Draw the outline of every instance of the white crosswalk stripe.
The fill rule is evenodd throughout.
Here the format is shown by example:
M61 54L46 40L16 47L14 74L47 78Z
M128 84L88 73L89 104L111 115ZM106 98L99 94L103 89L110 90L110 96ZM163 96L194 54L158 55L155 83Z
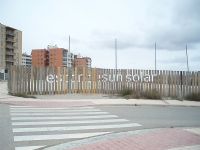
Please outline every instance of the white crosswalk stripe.
M99 115L97 116L70 116L64 117L66 116L54 117L45 117L47 116L43 117L12 117L13 122L14 121L19 120L53 120L68 119L72 120L77 119L89 119L104 118L116 118L119 116L113 115Z
M57 108L47 108L19 106L11 106L10 109L11 118L14 137L15 147L16 150L32 150L46 146L50 144L55 144L59 142L59 140L68 141L74 139L78 139L101 135L110 133L116 130L141 126L140 124L131 122L129 120L120 118L116 115L113 115L109 113L93 107L79 107Z
M86 107L62 107L54 108L56 107L51 108L51 107L46 108L42 107L41 109L41 107L37 107L25 106L11 106L10 110L16 110L17 107L17 110L21 110L19 109L23 110L27 110L25 109L32 110L30 109L34 110L32 109L39 110L52 110L50 109L57 110L75 110L80 109L78 110L83 109L93 109L95 108L90 106Z
M36 109L16 109L18 110L14 109L15 110L11 109L10 112L14 113L14 112L18 113L16 112L26 112L24 113L29 112L35 113L42 112L54 112L56 110L58 112L86 112L91 111L89 112L96 111L101 111L98 109L81 109L83 108L79 109L71 109L73 110L67 109L55 109L55 110L51 108L52 109L43 109L45 110L39 109L40 110Z
M20 136L16 136L14 137L14 141L29 141L42 140L46 139L44 140L49 140L64 139L69 139L84 138L93 136L106 134L110 132L94 132L92 133L83 133L67 134L61 134L57 135L59 134L51 135L32 135Z
M48 113L43 114L45 113L34 113L34 115L37 116L54 116L69 115L80 115L80 114L79 112L69 113L55 112L57 113L50 113L46 112ZM82 115L86 115L99 114L108 114L108 112L83 112L81 113ZM12 116L29 116L33 114L33 113L25 113L27 114L21 113L11 113Z
M76 121L78 120L74 121L55 121L57 122L53 121L48 121L32 122L13 122L12 124L13 126L17 126L24 125L22 126L31 125L60 125L67 124L65 125L78 124L90 124L94 123L92 124L99 123L107 123L122 122L126 122L129 120L123 119L106 119L102 120L84 120L78 121L80 120Z
M139 124L135 123L128 123L130 124L125 124L109 125L98 125L82 126L75 126L59 127L43 127L27 128L15 128L14 127L13 132L17 133L15 132L34 132L51 131L65 131L82 130L99 129L107 129L118 128L133 127L140 126Z
M19 147L15 147L15 150L32 150L44 147L45 145L41 146L29 146Z

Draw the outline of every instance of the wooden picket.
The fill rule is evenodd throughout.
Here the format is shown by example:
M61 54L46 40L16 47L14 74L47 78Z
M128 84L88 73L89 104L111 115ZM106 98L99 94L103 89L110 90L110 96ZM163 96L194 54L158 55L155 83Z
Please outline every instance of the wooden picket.
M15 94L28 94L32 95L57 94L80 93L85 93L83 94L92 93L113 94L118 93L122 90L127 89L131 89L135 91L150 91L155 90L159 92L161 96L166 97L183 97L189 94L196 93L200 93L200 72L173 71L159 70L149 70L127 69L111 69L89 68L69 68L61 67L57 68L53 67L43 67L39 68L35 67L13 66L9 69L9 73L8 88L10 93Z

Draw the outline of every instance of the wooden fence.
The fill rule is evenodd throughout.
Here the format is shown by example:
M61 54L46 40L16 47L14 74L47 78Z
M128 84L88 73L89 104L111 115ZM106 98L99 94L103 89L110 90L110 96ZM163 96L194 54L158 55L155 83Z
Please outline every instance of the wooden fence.
M148 91L155 90L159 92L163 97L180 97L185 96L189 94L196 93L200 93L200 72L171 71L159 70L147 70L125 69L117 69L119 70L111 69L87 68L69 68L61 67L57 68L51 67L45 67L35 68L37 67L12 66L9 70L8 88L10 93L15 94L29 94L33 95L54 94L81 93L93 93L112 94L117 93L125 89L130 89L138 91Z

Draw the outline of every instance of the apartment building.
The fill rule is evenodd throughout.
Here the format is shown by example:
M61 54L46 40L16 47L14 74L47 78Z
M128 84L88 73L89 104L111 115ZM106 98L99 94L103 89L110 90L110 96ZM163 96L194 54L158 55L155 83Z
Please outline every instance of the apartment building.
M32 57L32 66L35 67L45 67L49 66L49 51L46 49L33 49L31 53Z
M22 63L22 31L16 29L12 27L7 26L0 23L0 72L2 73L6 73L8 68L13 65L21 65Z
M55 45L56 46L48 46L47 49L33 49L32 52L32 66L43 67L47 66L56 67L69 67L67 68L73 67L73 63L74 57L73 53L69 52L68 50L63 48L59 48Z
M67 50L67 54L64 55L64 58L66 62L68 68L69 66L70 68L73 67L74 59L74 54L68 51Z
M67 50L67 49L55 47L48 47L49 55L49 66L58 67L73 67L73 65L74 55Z
M74 67L82 67L91 68L91 62L92 62L90 57L83 57L76 55L74 59Z
M29 66L29 68L32 64L32 59L31 55L29 55L25 53L23 53L22 56L22 65L25 66Z

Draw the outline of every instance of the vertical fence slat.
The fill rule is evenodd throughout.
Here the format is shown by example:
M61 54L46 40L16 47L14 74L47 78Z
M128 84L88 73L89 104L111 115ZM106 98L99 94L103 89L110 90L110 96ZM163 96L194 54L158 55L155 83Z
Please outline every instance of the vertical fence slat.
M71 68L59 67L61 68L51 67L43 68L35 67L11 66L9 71L8 92L15 94L29 94L33 95L38 94L57 94L78 93L82 93L86 94L91 93L114 94L119 92L124 89L131 89L135 91L139 91L143 92L155 90L159 92L161 96L168 97L184 97L189 94L196 93L200 92L200 72L171 71L159 70L149 70L127 69L114 69L80 68ZM148 80L148 76L150 76L152 80Z

